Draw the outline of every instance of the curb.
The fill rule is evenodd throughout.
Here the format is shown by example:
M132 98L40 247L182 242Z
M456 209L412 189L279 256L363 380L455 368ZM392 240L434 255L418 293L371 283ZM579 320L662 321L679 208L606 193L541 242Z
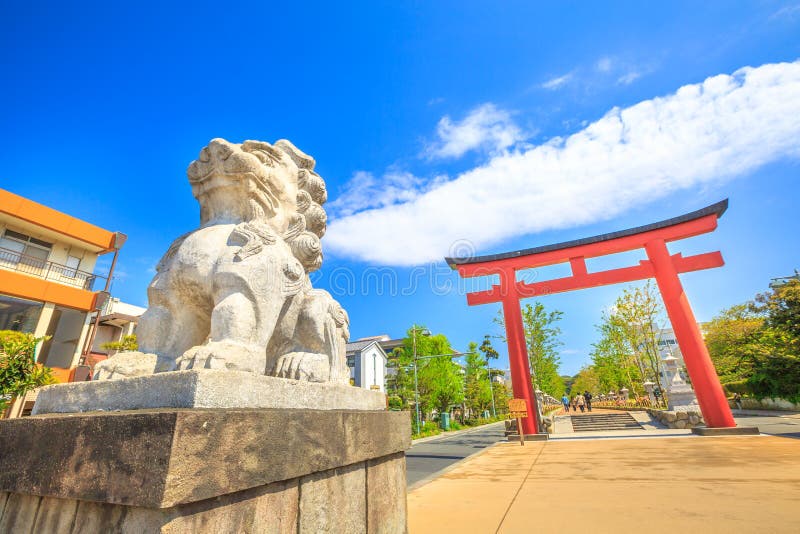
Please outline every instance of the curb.
M471 428L445 432L431 436L416 439L411 441L411 445L433 441L437 439L445 438L480 430L495 424L504 423L504 420L486 424Z

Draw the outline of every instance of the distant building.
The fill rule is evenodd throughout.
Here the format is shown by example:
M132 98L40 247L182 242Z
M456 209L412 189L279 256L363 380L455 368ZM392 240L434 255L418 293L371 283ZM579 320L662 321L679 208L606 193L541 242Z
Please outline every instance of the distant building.
M777 289L784 286L792 280L800 280L800 272L796 268L794 274L789 276L774 278L772 278L768 286L772 289Z
M110 298L104 304L100 312L100 318L91 351L87 357L86 364L92 367L97 363L113 355L113 350L105 349L102 345L112 342L120 342L126 336L134 334L140 316L145 312L146 308L125 303L116 298Z
M362 338L346 344L347 364L350 369L352 384L365 389L374 389L386 393L386 378L388 357L386 352L382 346L381 341L392 341L386 336L377 336L373 337Z
M677 366L683 379L687 378L685 371L685 363L674 332L672 328L664 328L660 329L656 329L657 340L659 353L662 362L671 357L677 359ZM662 385L666 385L672 377L667 376L664 364L662 364L661 378ZM697 323L701 333L705 337L707 323Z
M37 349L36 361L53 369L55 378L61 382L87 379L88 370L77 373L81 357L86 351L91 328L90 316L102 303L107 294L101 293L107 277L94 273L98 256L119 250L127 238L124 234L109 231L7 191L0 189L0 330L12 330L31 333L38 337L49 336ZM25 414L36 395L32 393L13 403L7 414L13 416Z

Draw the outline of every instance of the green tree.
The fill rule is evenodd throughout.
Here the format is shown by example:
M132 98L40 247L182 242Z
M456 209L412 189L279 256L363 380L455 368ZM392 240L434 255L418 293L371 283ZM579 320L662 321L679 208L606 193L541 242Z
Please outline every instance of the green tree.
M570 392L571 397L572 396L588 391L596 396L603 391L601 391L599 376L593 366L585 366L580 370L576 376Z
M763 345L762 333L765 325L765 317L750 304L739 304L724 310L705 326L706 332L705 341L720 380L724 384L746 380L752 376L756 362L768 352L772 351L772 347Z
M36 338L31 334L12 331L0 331L0 412L6 409L14 398L24 395L29 391L41 386L55 382L50 369L36 363L35 358L36 345L44 338Z
M389 395L390 407L394 409L410 410L413 406L414 398L414 383L412 365L413 363L411 355L406 353L404 347L398 347L391 352L388 356L387 368L394 369L393 373L387 375L387 391Z
M488 362L494 359L495 360L499 358L499 354L493 346L491 339L491 335L485 335L482 343L479 348L479 349L487 361Z
M663 391L661 374L662 366L658 343L659 331L658 325L662 321L663 313L660 297L654 284L649 281L642 285L625 289L615 302L611 310L603 313L601 323L596 327L600 335L599 341L595 343L591 354L593 365L603 392L614 391L626 386L635 397L644 394L643 382L652 381Z
M654 283L648 280L645 284L631 288L626 288L616 302L614 316L619 321L619 325L639 369L642 383L649 380L655 382L659 388L663 390L663 385L661 381L661 359L658 347L658 325L663 319L663 309L660 296Z
M756 296L754 307L757 311L765 314L767 326L784 333L789 336L786 340L794 354L800 353L800 280L792 279L782 286L776 288L770 293L760 294Z
M460 404L464 401L464 377L462 368L449 358L438 357L425 360L419 369L419 385L421 406L424 412L429 413L434 409L441 413L448 412L452 406Z
M753 393L757 398L778 397L796 402L800 401L800 281L792 280L768 293L756 295L755 300L725 309L707 325L706 344L722 383L730 390Z
M456 352L445 335L421 335L428 330L420 326L416 326L409 329L401 347L396 348L393 365L405 372L398 382L401 384L397 394L407 395L413 404L413 379L414 349L416 345L418 384L420 407L424 417L435 409L441 413L449 410L451 406L461 404L464 399L464 373L460 366L447 356ZM438 356L433 358L426 358L426 356Z
M496 412L499 415L504 414L508 412L508 401L512 396L511 391L506 386L504 382L499 382L495 380L492 383L491 391L494 398L494 404ZM493 378L497 376L504 376L504 372L497 369L492 369L491 374Z
M564 382L559 373L560 357L557 349L563 344L559 338L561 331L555 324L563 318L563 312L556 310L548 312L539 301L532 304L526 303L522 310L523 327L534 387L555 397L560 397L565 389ZM504 318L501 311L493 322L505 327Z
M633 394L637 395L637 389L634 378L641 383L641 370L636 364L634 353L624 327L622 320L618 316L604 311L600 325L596 326L601 336L599 341L593 344L591 355L594 370L597 376L602 394L611 391L615 392L627 386Z
M492 403L492 389L489 380L488 361L482 354L478 352L478 347L475 342L470 343L468 352L465 358L465 404L472 414L479 414L491 407ZM488 340L488 336L484 341L485 344ZM489 341L489 348L493 349ZM480 346L485 350L485 345Z

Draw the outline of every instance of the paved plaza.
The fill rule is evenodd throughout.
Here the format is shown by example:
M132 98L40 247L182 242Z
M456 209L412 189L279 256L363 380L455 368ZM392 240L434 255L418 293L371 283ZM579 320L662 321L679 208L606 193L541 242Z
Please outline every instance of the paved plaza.
M635 529L650 533L667 532L741 533L746 532L800 532L800 463L800 439L764 436L711 437L685 436L633 439L581 439L540 442L496 444L408 494L410 533L445 532L622 532Z

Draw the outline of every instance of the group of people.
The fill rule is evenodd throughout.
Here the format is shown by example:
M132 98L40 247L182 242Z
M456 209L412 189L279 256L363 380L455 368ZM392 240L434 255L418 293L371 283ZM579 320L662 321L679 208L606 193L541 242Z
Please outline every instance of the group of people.
M566 412L569 412L570 404L572 407L572 411L576 412L579 408L581 412L587 411L592 412L592 394L587 391L582 394L578 393L574 398L570 400L566 393L562 396L561 401Z

